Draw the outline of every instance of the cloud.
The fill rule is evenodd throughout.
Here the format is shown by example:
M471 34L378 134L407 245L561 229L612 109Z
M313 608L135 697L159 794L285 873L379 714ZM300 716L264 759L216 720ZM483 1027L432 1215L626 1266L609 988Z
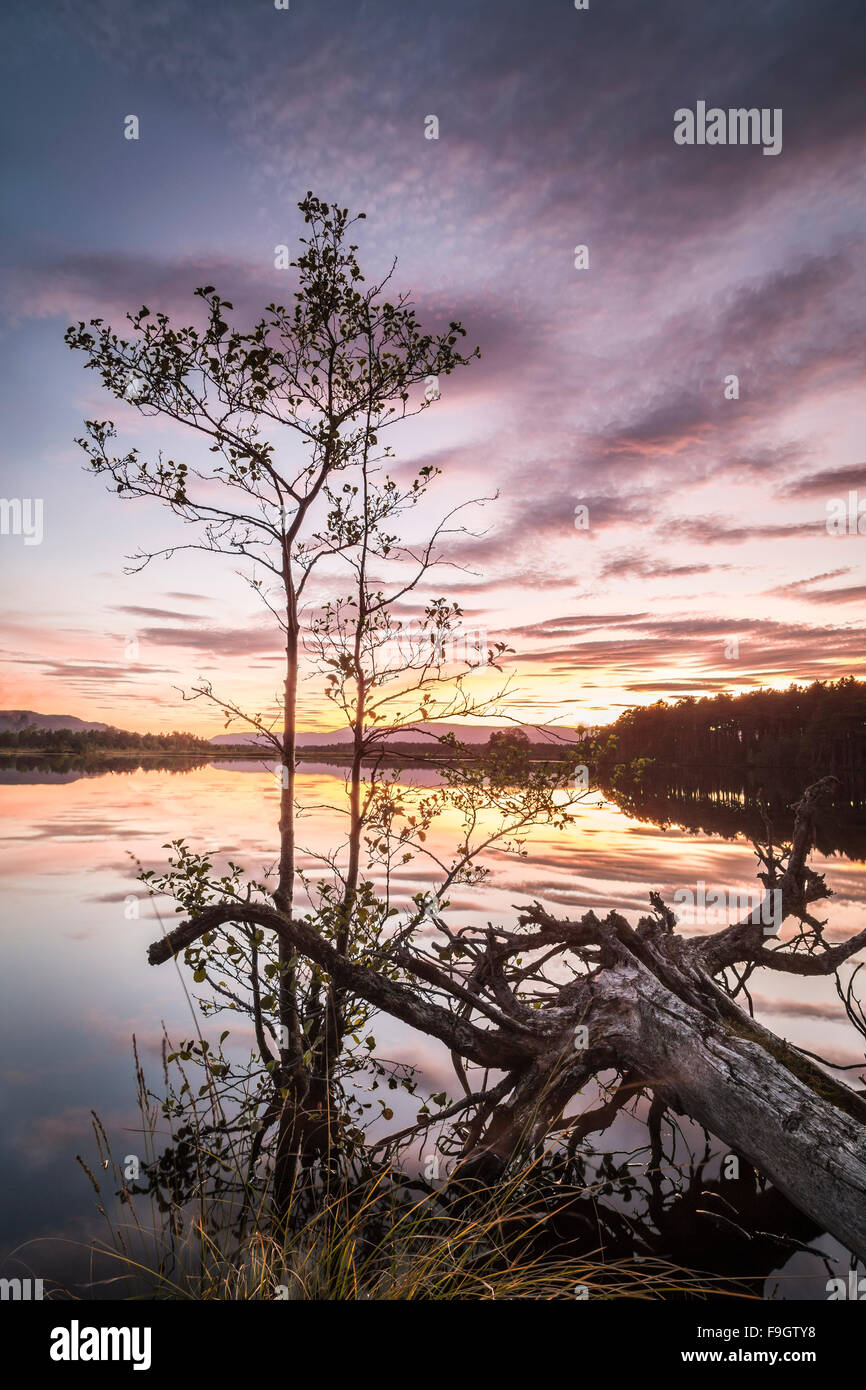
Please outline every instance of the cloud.
M666 560L654 559L645 552L639 551L622 551L604 563L599 575L603 579L614 577L620 578L634 576L643 579L685 577L732 569L731 565L716 565L708 563L691 563L677 564Z
M772 591L773 594L784 597L795 597L799 600L814 604L835 604L862 603L866 596L866 584L845 586L841 588L811 588L801 581Z
M66 682L70 688L85 688L92 683L123 684L136 683L143 675L176 675L174 668L148 665L136 662L125 665L107 662L67 661L36 657L14 657L9 659L17 664L39 666L44 676Z
M27 1117L26 1127L13 1134L12 1141L14 1148L25 1155L29 1163L38 1168L49 1166L60 1153L74 1161L75 1153L82 1150L93 1135L93 1112L85 1106L68 1106L51 1114ZM133 1109L128 1111L114 1110L101 1114L101 1122L108 1133L120 1143L128 1138L132 1141L137 1133L140 1138L141 1119Z
M194 289L212 282L236 305L236 316L261 313L266 303L274 298L280 283L275 272L271 278L261 267L228 257L188 257L173 259L118 251L106 253L73 252L57 259L25 262L8 271L3 282L2 301L4 312L13 324L24 319L60 318L69 323L99 317L113 319L119 329L127 327L124 316L145 304L154 312L161 311L200 328L207 316L202 301L194 297Z
M112 605L113 610L135 616L169 620L173 619L194 622L200 622L205 621L203 615L199 615L164 609L131 605Z
M280 637L274 626L267 629L246 628L192 629L178 627L147 628L137 633L141 643L156 646L175 647L203 652L217 657L252 656L274 660L280 660Z
M753 994L752 997L755 1008L759 1013L770 1016L801 1017L817 1021L844 1022L846 1018L842 1004L838 1001L826 1002L805 1000L772 998L759 994Z
M732 544L752 540L769 541L775 539L789 539L805 535L815 538L826 534L824 521L770 524L760 522L743 525L718 515L687 518L676 518L657 528L658 534L683 539L703 545L726 543Z
M848 490L866 487L866 463L856 463L838 467L826 469L797 478L785 484L781 490L782 495L792 497L809 497L816 496L825 497L839 493L846 494Z

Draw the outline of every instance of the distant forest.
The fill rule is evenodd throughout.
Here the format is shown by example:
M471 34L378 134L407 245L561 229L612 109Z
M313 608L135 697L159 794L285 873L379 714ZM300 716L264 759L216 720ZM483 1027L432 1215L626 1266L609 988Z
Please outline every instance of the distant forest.
M96 751L131 750L158 753L214 753L214 746L207 740L186 732L174 732L161 734L149 733L142 734L112 727L102 730L90 730L38 729L33 725L20 730L0 732L0 748L11 751L24 750L31 752L91 754Z
M792 685L784 691L762 689L735 696L724 694L698 699L690 696L669 704L663 701L625 711L605 732L609 740L597 763L603 771L639 758L651 758L664 766L717 765L741 771L769 772L796 769L808 773L861 777L866 769L866 683L847 676L835 682L815 682L808 686Z

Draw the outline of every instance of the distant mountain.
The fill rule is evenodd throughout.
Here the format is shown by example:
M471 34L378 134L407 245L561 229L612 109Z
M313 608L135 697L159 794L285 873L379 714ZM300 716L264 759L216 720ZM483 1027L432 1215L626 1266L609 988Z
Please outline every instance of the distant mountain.
M463 742L469 744L486 744L492 732L519 727L511 725L499 726L478 724L438 723L418 722L416 732L402 731L393 735L388 741L394 744L427 742L426 733L443 735L451 732ZM353 735L349 729L334 731L296 734L297 747L329 747L351 743ZM565 728L559 729L547 727L520 726L532 743L552 743L576 739L576 731ZM218 734L209 741L215 745L247 745L269 747L266 740L256 733ZM431 748L436 746L433 738L429 739Z
M84 721L74 716L62 715L47 715L27 710L0 710L0 732L18 732L31 726L41 730L67 730L79 732L90 731L104 731L111 727L104 723Z
M317 745L351 742L351 734L347 729L333 733L297 733L296 738L297 746ZM225 734L214 736L209 740L212 744L219 746L234 745L245 745L269 747L267 740L253 732L239 732L234 734Z

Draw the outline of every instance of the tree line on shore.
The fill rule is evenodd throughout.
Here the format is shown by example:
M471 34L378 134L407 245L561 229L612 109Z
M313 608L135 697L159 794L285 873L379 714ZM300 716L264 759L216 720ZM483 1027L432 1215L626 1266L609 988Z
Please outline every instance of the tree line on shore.
M137 750L144 752L200 753L204 752L213 753L213 745L207 740L188 732L142 733L111 727L99 730L42 729L30 726L20 730L0 731L0 749L35 751L50 753L69 753L88 754L97 751Z
M688 697L669 703L662 701L625 711L607 730L608 738L597 765L604 772L636 758L650 758L660 765L716 764L732 769L754 768L762 772L795 767L806 773L832 774L844 778L863 774L866 749L866 684L848 675L836 681L815 681L809 685L791 684L786 690L760 689L735 696L725 693L699 699Z

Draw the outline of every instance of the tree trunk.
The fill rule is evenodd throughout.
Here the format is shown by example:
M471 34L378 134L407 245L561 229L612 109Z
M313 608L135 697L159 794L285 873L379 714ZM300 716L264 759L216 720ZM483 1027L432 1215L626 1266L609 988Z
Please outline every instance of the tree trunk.
M866 1252L866 1106L857 1094L832 1080L726 1000L730 1016L712 1020L671 991L639 960L604 971L593 982L594 1003L589 1026L591 1043L603 1039L621 1061L637 1069L658 1096L678 1112L686 1114L744 1156L802 1211L863 1259Z
M274 1171L274 1194L277 1213L282 1218L288 1210L296 1174L300 1115L307 1083L299 1063L302 1053L297 1001L296 969L292 963L295 951L282 936L279 943L279 995L280 1065L275 1081L280 1088L289 1091L281 1108ZM280 849L278 885L274 897L275 906L287 919L292 917L295 864L294 815L296 746L295 739L298 668L298 627L290 571L286 568L287 608L286 669L284 692L282 749L283 761L281 780L279 833Z

